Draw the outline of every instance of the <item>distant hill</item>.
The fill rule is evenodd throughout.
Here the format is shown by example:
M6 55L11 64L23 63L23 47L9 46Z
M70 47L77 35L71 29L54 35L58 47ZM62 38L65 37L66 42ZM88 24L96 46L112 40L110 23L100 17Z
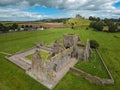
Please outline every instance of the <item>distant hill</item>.
M66 26L71 27L71 24L74 24L74 27L85 27L89 26L89 25L91 21L87 19L81 18L73 18L66 21Z

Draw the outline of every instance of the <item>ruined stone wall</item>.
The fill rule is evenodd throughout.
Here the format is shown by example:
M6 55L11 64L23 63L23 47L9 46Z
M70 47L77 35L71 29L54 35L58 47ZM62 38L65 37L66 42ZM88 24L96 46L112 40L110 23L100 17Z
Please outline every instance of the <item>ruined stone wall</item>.
M89 56L90 57L92 50L91 52L90 43L88 39L85 47L85 50L84 57L85 55L84 60L88 60Z
M61 44L59 39L58 39L54 42L53 47L53 51L52 52L54 55L59 53L63 51L64 50L64 46Z
M84 60L84 56L85 58L84 53L85 51L84 47L81 47L76 49L77 51L77 59L82 60Z
M31 69L34 75L39 77L40 74L40 77L43 73L43 66L42 68L43 63L44 63L42 58L40 54L39 55L39 50L36 50L33 56L32 61Z
M32 59L32 63L30 71L32 76L42 81L48 82L50 84L52 81L52 76L51 78L52 72L48 70L49 67L44 59L42 58L39 50L36 50L34 54ZM29 71L28 70L28 72L29 72Z
M71 34L67 34L69 35L64 35L64 39L63 40L64 46L65 48L69 48L75 45L76 45L79 40L79 37L73 34L74 35Z
M47 51L52 52L53 50L52 46L48 46L40 44L39 43L39 48Z
M71 52L73 51L73 47L72 47L68 49L66 49L62 52L58 54L57 54L53 57L52 57L50 62L49 63L49 68L48 66L49 71L54 71L58 72L60 70L64 67L65 67L65 66L69 61L70 63L71 57Z
M72 56L79 60L84 60L85 62L88 58L87 59L87 54L86 53L90 51L86 51L86 47L83 45L76 45L76 47L75 45L72 53ZM88 49L87 48L87 50L88 50Z
M77 59L83 60L87 60L90 54L89 55L90 51L89 53L90 46L88 41L86 46L82 45L81 41L78 36L70 34L71 35L64 35L64 46L60 44L59 40L58 39L54 42L53 46L46 46L42 44L37 43L36 46L36 51L34 55L33 56L32 64L31 69L32 74L36 76L35 77L39 78L39 79L50 83L54 81L51 80L53 80L55 75L56 75L56 72L58 72L67 65L67 64L72 61L70 61L72 57L76 58ZM46 50L50 52L50 54L47 58L47 60L43 60L43 59L40 54L39 51L41 49L42 49Z
M70 68L70 70L80 75L86 79L95 83L104 84L114 84L114 80L112 78L108 79L102 79L98 77L94 76L92 76L92 75L85 72L76 68L72 68L74 67Z

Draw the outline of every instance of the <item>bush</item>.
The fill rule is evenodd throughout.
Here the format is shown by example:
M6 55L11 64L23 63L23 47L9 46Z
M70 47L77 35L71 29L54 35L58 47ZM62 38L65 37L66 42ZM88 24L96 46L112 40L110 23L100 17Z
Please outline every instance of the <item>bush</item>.
M116 32L117 28L117 24L116 24L113 22L109 22L108 27L109 25L109 32Z
M95 22L91 22L89 26L89 27L93 28L98 31L102 31L103 29L104 23L101 21L93 21Z
M95 49L99 47L99 45L97 41L95 40L90 40L90 47Z
M15 31L15 29L18 29L18 24L14 23L10 26L10 30L11 29Z
M0 24L0 32L1 32L5 33L9 31L9 26L6 26L1 23Z

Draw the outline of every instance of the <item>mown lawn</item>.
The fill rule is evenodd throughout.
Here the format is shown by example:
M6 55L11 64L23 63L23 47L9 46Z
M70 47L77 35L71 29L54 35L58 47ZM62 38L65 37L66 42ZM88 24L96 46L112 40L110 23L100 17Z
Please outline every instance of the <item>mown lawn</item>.
M6 56L1 54L0 55L0 90L48 90L48 89L36 81L34 80L25 73L25 71L24 71L15 65L8 61L4 58Z
M73 33L78 34L83 42L84 44L87 40L88 39L94 39L98 41L100 45L99 50L104 60L115 80L115 85L102 85L91 83L83 78L71 72L68 72L68 73L61 81L56 87L54 90L63 90L61 89L68 90L119 90L120 88L120 58L119 60L120 52L120 33L114 33L98 32L91 30L86 30L83 28L77 30L73 30L65 28L63 29L52 29L44 31L39 31L23 32L19 32L4 34L0 34L0 51L1 51L13 54L17 52L25 50L34 46L34 43L39 42L43 42L46 44L51 44L56 40L54 39L60 38L62 42L62 37L64 33ZM8 61L4 58L4 55L0 54L0 90L47 90L47 88L46 88L31 78L22 70L15 65Z
M102 78L109 78L109 77L106 70L103 65L101 61L100 62L100 58L95 50L92 50L92 54L89 58L87 62L86 60L86 62L81 60L74 66L77 68L91 74L91 75L96 76Z

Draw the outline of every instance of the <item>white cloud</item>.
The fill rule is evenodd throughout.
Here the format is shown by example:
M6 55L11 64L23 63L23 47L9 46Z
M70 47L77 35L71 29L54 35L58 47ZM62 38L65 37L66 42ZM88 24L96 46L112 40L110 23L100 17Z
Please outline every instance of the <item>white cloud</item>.
M37 4L38 5L49 7L56 7L62 9L73 9L71 10L78 9L83 9L81 10L90 9L92 10L97 9L113 9L115 8L111 5L114 3L120 1L120 0L0 0L0 5L2 6L11 5L15 5L19 6L17 5L21 6L21 5L25 7L26 6L32 6Z
M93 11L89 10L69 10L71 11L67 11L67 12L63 14L66 14L67 18L68 16L71 17L75 17L76 14L79 14L84 17L87 18L90 16L93 16L103 18L120 18L120 10L97 10Z
M11 21L17 21L17 20L21 21L30 20L37 20L45 18L46 16L39 13L31 12L24 11L17 9L10 9L12 8L6 9L1 9L0 7L0 20L3 21L7 21L5 20L9 21L13 20Z
M32 19L30 20L35 20L47 17L52 17L51 15L42 15L41 13L29 12L21 10L23 8L30 7L36 5L44 6L45 7L50 8L54 8L63 9L67 11L62 13L66 15L62 15L65 17L72 17L76 15L74 14L78 14L78 13L85 17L87 17L91 15L94 16L98 16L103 18L104 17L112 18L116 18L120 17L120 10L114 6L112 5L115 3L119 1L120 1L120 0L0 0L0 7L6 7L10 6L13 7L11 6L18 8L16 9L15 9L11 8L13 9L8 8L4 10L2 9L0 9L0 20L1 20L5 19L4 20L8 19L13 20L28 20ZM53 17L55 16L54 12L53 14ZM58 15L57 15L59 17L63 17Z

